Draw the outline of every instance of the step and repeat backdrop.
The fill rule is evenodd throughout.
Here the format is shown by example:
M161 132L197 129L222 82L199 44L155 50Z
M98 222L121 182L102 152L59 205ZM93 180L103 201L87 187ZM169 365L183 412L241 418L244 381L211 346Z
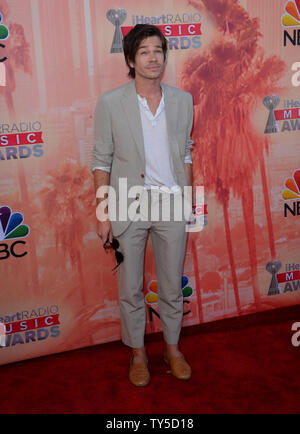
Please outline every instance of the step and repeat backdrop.
M299 247L300 213L300 56L300 0L120 0L0 0L0 338L0 364L117 340L121 337L116 274L112 273L115 255L105 253L95 232L96 222L93 180L89 167L93 145L93 115L98 95L129 81L122 51L122 36L138 23L150 23L159 26L169 41L169 52L164 82L191 92L194 101L193 156L194 186L201 186L203 193L194 207L198 228L189 232L182 284L184 300L184 326L192 325L295 304L300 302L300 264ZM149 239L145 257L144 292L147 314L147 334L161 330L157 301L158 294L152 246Z

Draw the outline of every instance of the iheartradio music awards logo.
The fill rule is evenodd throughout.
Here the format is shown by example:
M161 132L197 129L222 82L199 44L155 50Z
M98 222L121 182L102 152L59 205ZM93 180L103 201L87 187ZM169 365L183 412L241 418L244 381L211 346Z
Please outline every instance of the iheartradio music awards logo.
M18 344L25 344L42 341L51 338L57 338L60 334L59 323L59 308L56 304L51 306L41 307L29 311L27 310L21 311L11 315L0 316L0 349L6 347L12 347Z
M131 15L131 26L122 26L127 17L127 13L125 9L109 9L106 14L106 18L115 26L115 30L110 52L113 53L118 53L123 52L122 39L137 24L152 24L157 26L168 40L170 50L196 49L201 47L201 18L200 14L196 12L192 13L174 14L173 13L153 16L135 15Z
M272 275L271 280L270 286L268 292L268 296L271 296L296 291L300 289L300 264L294 263L289 263L285 265L285 272L279 273L277 272L282 268L282 264L280 260L277 260L273 262L269 262L266 266L266 270ZM282 284L282 287L279 285Z
M291 177L287 178L284 184L285 188L282 193L282 197L285 201L289 201L284 203L284 217L287 217L288 214L294 216L300 216L300 169L296 169Z
M279 109L275 108L279 106L280 101L280 97L277 95L273 95L271 96L267 96L263 99L263 103L265 107L269 110L269 113L264 133L266 134L282 132L290 132L300 130L300 101L292 99L283 101L283 108ZM279 120L282 123L280 128Z
M44 143L42 137L42 127L41 122L37 121L31 122L27 122L23 122L10 124L0 124L0 160L11 160L35 157L40 157L44 155L43 145Z
M19 212L12 212L11 208L7 206L2 206L0 209L0 260L6 259L12 256L18 258L25 256L28 252L20 248L20 245L25 246L26 242L20 239L26 238L30 232L29 227L25 224L23 224L24 216ZM2 241L10 241L13 240L17 240L10 245Z

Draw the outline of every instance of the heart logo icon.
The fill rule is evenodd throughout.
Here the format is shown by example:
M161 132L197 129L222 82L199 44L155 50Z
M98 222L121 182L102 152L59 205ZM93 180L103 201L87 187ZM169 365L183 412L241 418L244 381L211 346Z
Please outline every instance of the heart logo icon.
M107 11L106 16L109 21L113 24L116 25L121 25L125 20L127 16L127 12L123 9L113 10L115 9L111 9Z
M270 96L266 96L263 100L263 104L269 109L273 109L278 105L280 101L280 97L277 95L274 95Z

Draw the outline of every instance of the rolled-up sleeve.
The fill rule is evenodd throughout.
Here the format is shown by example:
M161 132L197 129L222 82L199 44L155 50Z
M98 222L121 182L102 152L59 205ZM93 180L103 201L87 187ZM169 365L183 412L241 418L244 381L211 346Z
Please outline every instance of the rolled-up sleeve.
M107 105L107 104L102 96L99 96L95 110L94 117L94 146L91 166L90 167L92 171L98 169L110 171L111 166L113 158L114 150L114 144L113 140L111 119Z

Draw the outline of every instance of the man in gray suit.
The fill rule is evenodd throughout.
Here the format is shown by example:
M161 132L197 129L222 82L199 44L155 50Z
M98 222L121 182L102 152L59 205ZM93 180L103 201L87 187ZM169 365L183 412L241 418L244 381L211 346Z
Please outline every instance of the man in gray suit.
M143 293L144 254L147 238L150 233L154 251L159 295L158 306L166 348L164 355L165 362L170 365L170 371L177 379L188 380L191 375L191 369L178 347L183 311L183 301L181 281L186 242L186 218L176 219L171 211L169 221L152 218L153 205L170 206L183 196L184 187L192 185L192 164L190 150L192 143L190 136L193 119L193 102L190 94L160 82L166 64L167 40L156 26L138 23L125 37L123 42L125 59L132 82L99 96L95 112L95 144L92 163L98 208L108 211L108 215L98 221L97 232L105 247L112 246L119 254L119 265L118 269L120 310L123 342L133 349L128 378L136 386L144 386L148 384L150 377L144 340L146 313ZM111 212L114 205L120 205L125 196L132 214L123 219ZM108 202L102 192L108 186ZM143 207L143 213L138 213Z

